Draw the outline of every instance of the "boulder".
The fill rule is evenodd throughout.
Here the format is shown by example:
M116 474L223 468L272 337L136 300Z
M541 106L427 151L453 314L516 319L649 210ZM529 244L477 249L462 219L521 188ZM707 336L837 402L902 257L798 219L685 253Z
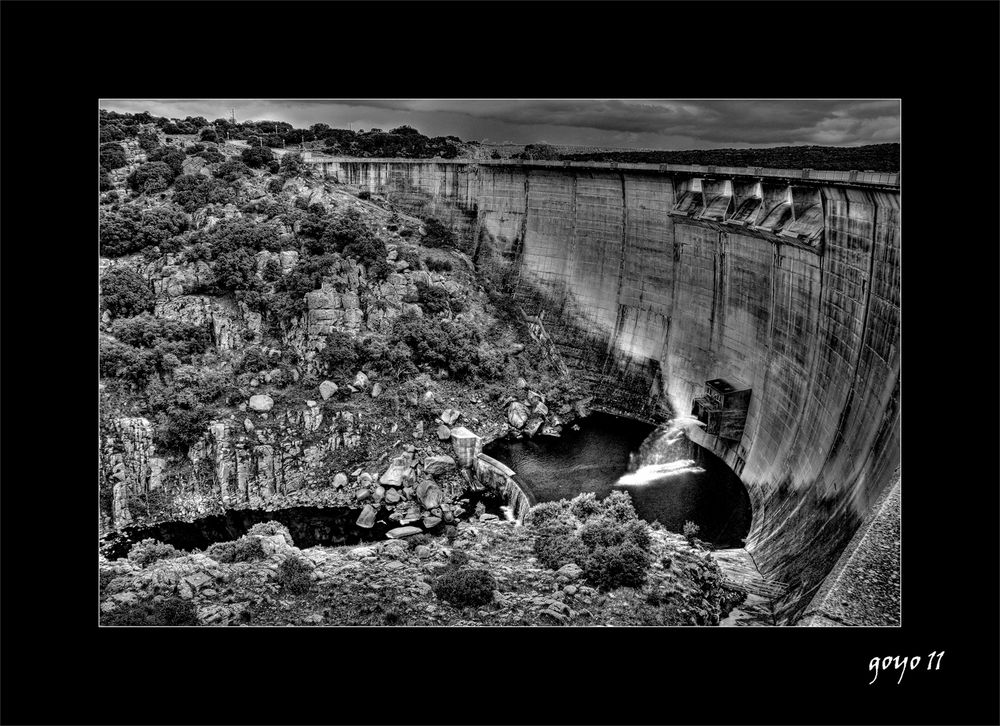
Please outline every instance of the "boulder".
M348 477L343 472L338 472L333 479L333 486L338 489L342 488L348 484Z
M375 508L370 505L365 505L365 506L358 518L356 522L357 526L365 528L372 528L375 522L377 512Z
M482 450L482 438L470 431L464 427L451 428L451 439L452 445L458 465L464 468L468 468L472 466L477 456Z
M274 400L269 396L265 394L259 394L250 397L249 402L249 407L253 410L259 412L266 412L271 410L274 405Z
M440 425L437 429L437 435L440 441L445 441L451 439L451 431L449 427L445 425Z
M509 404L507 411L507 415L508 423L514 428L519 429L524 426L528 418L528 410L522 403L515 401Z
M420 528L412 526L404 526L389 530L386 534L387 537L391 539L399 539L422 533Z
M368 489L359 489L356 494L356 500L359 502L364 501L368 499L372 496L372 492Z
M524 426L524 431L528 436L533 437L538 431L544 423L544 419L539 416L531 416L526 422Z
M410 457L402 454L392 460L388 469L379 479L379 483L386 487L401 487L412 478L412 467Z
M528 387L527 381L522 377L516 378L515 386L520 389L524 389Z
M249 418L245 418L244 423L244 428L247 433L252 433L254 430L254 426L252 422Z
M385 501L391 504L394 504L400 501L401 495L398 489L391 489L393 488L385 490Z
M583 571L581 567L574 563L570 563L560 568L556 573L556 577L564 577L570 581L574 581L582 577Z
M352 386L357 389L362 390L366 389L369 385L369 379L367 375L359 371L356 375L352 382Z
M428 457L423 462L423 467L425 472L432 475L442 474L455 468L456 464L455 460L451 457L446 455L437 455Z
M428 486L422 486L426 483L423 481L417 490L417 496L424 508L428 510L433 509L440 506L444 499L443 491L435 483Z
M433 516L429 516L423 518L422 522L426 530L432 529L437 526L442 522L441 518Z
M386 489L380 485L375 488L373 492L373 498L375 502L379 502L383 499L385 495Z
M423 437L424 433L424 425L423 421L418 421L412 436L416 439L419 439Z
M372 546L363 546L350 550L347 554L348 559L359 560L368 557L375 556L377 553L377 549Z
M461 414L460 412L454 409L448 408L443 411L440 417L444 424L451 426L460 418Z
M338 391L338 385L331 381L327 380L320 384L319 389L320 394L323 400L327 400Z
M532 413L536 415L545 416L549 413L549 409L543 401L538 401L532 410Z

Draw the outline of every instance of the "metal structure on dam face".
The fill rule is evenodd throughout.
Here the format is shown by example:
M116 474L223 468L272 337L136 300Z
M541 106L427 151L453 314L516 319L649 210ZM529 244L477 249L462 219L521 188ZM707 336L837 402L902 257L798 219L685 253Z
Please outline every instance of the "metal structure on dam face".
M900 215L898 174L669 165L489 160L346 159L310 155L306 160L326 177L384 195L402 208L449 222L470 244L478 268L514 278L516 297L526 312L543 320L546 335L574 375L590 383L604 409L643 416L689 414L711 380L733 381L751 391L740 429L729 427L724 437L693 429L691 437L723 459L742 479L751 497L753 520L746 546L764 576L790 585L783 607L791 618L803 610L872 506L899 479L899 329Z

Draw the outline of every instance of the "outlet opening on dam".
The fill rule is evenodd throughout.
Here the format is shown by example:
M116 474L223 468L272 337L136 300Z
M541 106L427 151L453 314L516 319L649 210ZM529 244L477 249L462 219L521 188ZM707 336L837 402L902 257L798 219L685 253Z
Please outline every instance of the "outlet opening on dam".
M681 427L668 425L659 427L646 423L595 411L578 422L578 430L568 426L559 437L541 435L530 438L505 438L492 441L483 451L515 470L519 482L537 502L553 501L592 491L601 499L615 490L628 491L640 518L651 523L657 521L670 531L681 533L687 520L698 524L698 538L718 547L742 547L751 525L751 507L748 492L739 477L717 456L688 439Z

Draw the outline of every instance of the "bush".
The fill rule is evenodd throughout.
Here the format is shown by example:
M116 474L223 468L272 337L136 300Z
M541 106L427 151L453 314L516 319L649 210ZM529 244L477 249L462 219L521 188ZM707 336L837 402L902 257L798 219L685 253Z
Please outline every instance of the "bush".
M525 524L530 527L539 529L553 522L562 520L571 521L566 519L571 515L569 501L563 499L558 501L544 502L537 504L530 509L525 518Z
M274 155L271 149L267 147L253 146L243 150L241 153L242 162L248 167L253 168L260 168L269 164L274 160Z
M230 563L235 560L236 546L236 542L219 542L211 545L205 550L205 554L220 563Z
M187 146L183 149L185 154L189 156L195 156L206 149L204 145L199 143L195 143Z
M637 515L628 492L620 490L613 490L602 502L602 507L605 515L614 520L622 523L638 519Z
M173 173L174 178L182 173L183 163L186 158L186 154L182 151L171 147L161 147L148 154L147 159L150 162L162 162L168 165Z
M105 170L109 171L124 167L127 163L127 158L123 147L118 143L106 143L101 145L100 150L100 167Z
M157 420L153 435L153 441L158 449L179 454L183 454L203 436L214 413L204 405L195 404L189 407L177 407L161 414Z
M275 194L279 193L284 189L285 180L281 177L276 177L268 182L266 189L267 193Z
M301 556L293 555L283 560L278 569L278 582L282 589L291 594L299 595L308 592L312 585L311 578L312 568Z
M277 227L272 223L258 224L244 217L223 220L213 227L206 236L206 240L211 244L213 252L217 255L242 249L257 252L264 250L275 252L280 250Z
M236 201L237 195L236 189L221 179L210 179L197 175L181 175L175 179L173 201L180 206L187 212L192 213L201 207L211 204L225 205Z
M597 547L587 559L584 568L584 574L589 583L602 590L608 590L624 586L641 588L645 581L649 564L648 555L631 542L625 542L621 544L608 547Z
M335 331L327 335L326 346L318 352L315 359L322 372L327 375L351 373L357 365L359 356L353 338L349 335L340 331Z
M287 527L276 521L272 520L264 523L257 523L250 527L247 532L248 535L255 535L268 536L281 535L289 546L294 546L293 540Z
M101 613L101 624L108 626L187 626L199 624L196 607L192 601L176 596L149 598L132 603L120 604L112 613Z
M225 156L215 148L211 147L205 149L202 151L197 153L196 156L203 158L209 164L213 164L220 163L225 161Z
M101 279L101 309L110 313L113 318L132 317L145 312L152 312L154 306L152 290L144 278L138 273L129 269L118 267L111 270Z
M491 574L487 570L468 568L449 568L434 581L433 589L436 596L441 599L449 602L457 607L474 607L486 605L493 600L493 592L496 588L496 582Z
M177 175L169 165L161 161L143 163L127 177L127 183L130 188L139 193L154 194L166 190L174 180Z
M367 190L361 190L358 194L358 198L362 200L370 200L371 196L371 192Z
M589 553L587 547L581 538L573 533L573 527L566 527L556 524L549 524L540 531L534 542L534 551L540 563L551 569L556 570L567 564L574 563L582 566L587 560Z
M200 135L200 140L208 142L218 142L218 135L216 131L210 127L206 127L201 130Z
M303 166L303 162L301 154L297 153L285 153L280 160L279 167L281 175L287 179L297 176L302 172Z
M452 263L448 260L439 260L431 258L424 258L424 264L426 265L427 269L433 272L442 272L451 271L453 267Z
M148 152L153 150L158 146L159 142L158 135L152 131L148 131L146 132L142 132L138 134L138 142L141 149Z
M218 255L212 265L214 276L212 284L213 290L218 294L223 294L228 291L247 290L253 289L257 280L256 275L256 260L254 255L246 249L237 249Z
M695 538L700 531L700 526L691 521L685 521L683 528L683 535L687 538L689 543L693 545Z
M156 372L158 356L153 351L137 349L131 346L114 341L109 341L101 339L99 355L101 377L119 379L142 388Z
M266 557L262 542L259 538L245 536L238 539L235 543L234 555L233 562L250 562L262 560Z
M436 248L453 248L457 246L457 241L453 232L441 222L434 218L428 218L424 220L425 235L421 242L425 247Z
M580 521L585 521L591 517L599 514L603 512L603 508L601 503L597 498L595 492L586 492L578 495L570 501L570 510Z
M600 547L607 547L619 545L625 542L630 542L645 551L649 549L650 543L650 536L646 525L641 521L633 520L623 524L602 516L586 522L580 530L579 535L588 548L593 551Z
M243 177L250 175L250 170L246 164L240 161L234 160L222 162L214 171L214 175L218 178L230 182L234 182Z
M422 280L418 280L416 284L421 308L426 312L433 315L449 311L449 293L442 287L428 284Z
M157 349L158 354L172 353L182 360L198 353L204 352L211 342L210 335L207 327L199 326L176 320L157 318L145 313L138 316L116 320L112 327L112 334L125 344L138 348Z
M129 551L127 556L130 561L144 567L153 562L164 559L168 559L177 557L181 555L173 546L163 543L151 538L140 541L133 545Z

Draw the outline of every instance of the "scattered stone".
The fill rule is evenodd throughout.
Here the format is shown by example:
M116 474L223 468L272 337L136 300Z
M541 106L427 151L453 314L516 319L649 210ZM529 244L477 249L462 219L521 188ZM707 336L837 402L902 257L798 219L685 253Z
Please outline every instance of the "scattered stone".
M249 418L245 418L244 423L244 428L247 433L252 433L254 430L254 426L252 422Z
M451 426L460 418L461 414L460 412L454 409L448 408L443 411L440 417L444 424Z
M570 581L574 581L582 577L583 571L581 567L574 563L570 563L565 565L556 571L556 575L564 577Z
M377 512L374 507L366 504L356 522L357 526L365 528L372 528L375 522Z
M420 528L412 526L403 526L387 531L386 536L391 539L399 539L423 533Z
M380 485L375 488L373 492L373 498L375 502L380 502L384 497L386 492L385 488Z
M371 394L372 398L376 398L380 396L383 392L383 388L382 384L377 382L372 388Z
M362 390L366 389L369 385L369 379L367 375L359 371L356 375L352 382L352 386L358 390Z
M433 475L438 475L453 470L456 466L456 462L452 457L445 455L428 456L423 462L423 468L426 473Z
M366 546L364 547L360 547L350 550L347 554L348 558L354 560L359 560L366 557L376 556L378 550L372 546Z
M422 519L425 529L429 530L439 525L442 521L441 517L429 516Z
M249 407L255 411L262 412L270 411L274 405L274 401L269 395L264 394L253 395L249 400Z
M338 472L333 479L333 487L337 489L341 489L348 484L348 479L347 475L342 472Z
M361 472L358 476L360 486L369 486L373 482L373 478L371 474L367 472Z
M385 498L386 502L393 504L398 502L401 500L401 496L399 490L395 489L388 489L385 493Z
M410 457L403 455L394 458L386 472L380 477L379 483L386 487L400 487L412 479L412 469Z
M529 437L533 437L539 430L544 423L544 419L539 416L531 416L524 425L524 431Z
M578 589L575 585L566 585L563 590L567 596L573 596L577 593Z
M507 413L508 423L513 427L519 429L524 426L528 418L528 412L526 407L520 402L514 401L508 406Z
M532 413L536 415L545 416L549 413L549 409L543 401L538 401L532 410Z
M440 425L437 429L437 435L440 441L445 441L451 439L451 431L449 427L445 425ZM395 429L395 423L394 426Z
M515 382L515 386L520 389L526 389L528 385L526 380L522 377L518 377Z
M418 421L412 436L416 439L422 438L424 434L424 426L423 421Z
M424 545L420 545L415 549L415 553L420 559L425 559L431 556L432 552L429 546Z
M372 496L372 492L368 489L359 489L356 494L356 500L359 502L364 501L368 499Z

